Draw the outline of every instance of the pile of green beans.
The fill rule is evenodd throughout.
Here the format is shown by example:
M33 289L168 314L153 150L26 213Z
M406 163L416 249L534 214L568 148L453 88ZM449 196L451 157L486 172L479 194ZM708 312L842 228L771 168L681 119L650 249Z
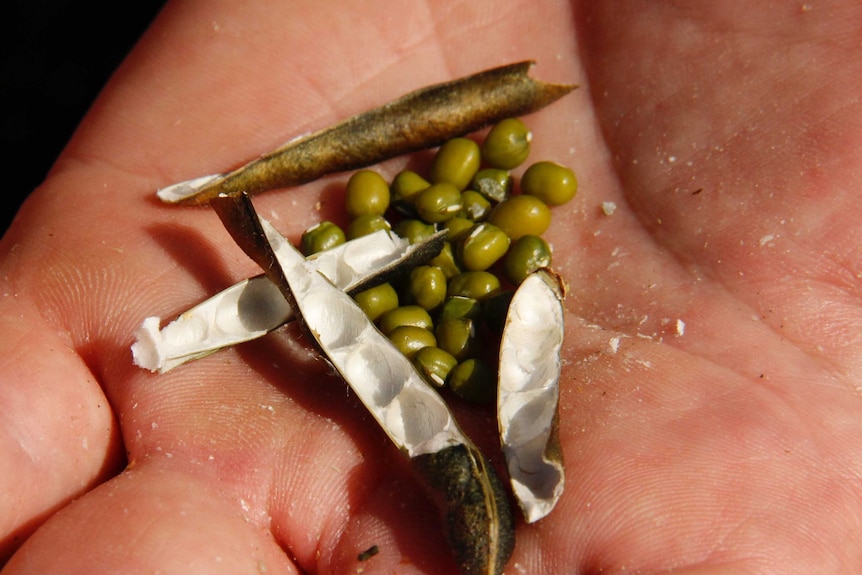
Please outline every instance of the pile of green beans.
M383 284L355 295L355 300L384 334L410 359L429 382L438 387L448 386L456 395L476 403L493 402L496 390L496 357L507 308L514 289L529 273L551 265L552 250L542 236L551 223L551 207L568 203L577 193L577 181L573 170L551 161L539 161L529 166L517 182L510 171L524 164L530 152L532 134L522 121L512 117L493 126L481 143L466 137L453 138L440 146L434 155L427 178L409 169L398 173L390 183L374 170L366 169L353 173L345 186L345 208L350 220L345 230L330 221L321 222L302 234L301 247L306 256L381 229L390 230L414 244L442 229L448 230L442 253L426 264L416 267L397 282Z

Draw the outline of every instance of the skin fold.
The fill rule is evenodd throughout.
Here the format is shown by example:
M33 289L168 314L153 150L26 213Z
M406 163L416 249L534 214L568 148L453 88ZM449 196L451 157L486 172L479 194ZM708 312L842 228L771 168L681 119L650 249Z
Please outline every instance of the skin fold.
M160 573L457 574L434 513L405 462L339 379L310 350L308 339L292 327L157 376L131 365L133 332L149 314L169 318L258 269L233 243L211 209L164 206L154 196L158 187L235 167L299 134L316 130L423 86L525 58L536 59L535 78L580 84L580 90L525 120L534 133L531 161L550 158L575 169L581 188L573 202L555 209L547 238L554 248L554 267L569 281L559 434L567 465L566 492L553 514L533 525L518 522L516 550L505 573L852 573L862 571L861 348L862 209L857 197L862 178L859 33L862 9L856 2L571 2L300 2L170 2L99 97L42 186L31 195L0 244L0 554L2 573ZM342 217L344 174L294 189L256 196L255 208L294 241L314 222ZM460 423L503 472L492 412L454 404ZM377 168L388 179L407 164L421 166L421 156L388 161ZM380 552L360 563L357 556L374 544Z

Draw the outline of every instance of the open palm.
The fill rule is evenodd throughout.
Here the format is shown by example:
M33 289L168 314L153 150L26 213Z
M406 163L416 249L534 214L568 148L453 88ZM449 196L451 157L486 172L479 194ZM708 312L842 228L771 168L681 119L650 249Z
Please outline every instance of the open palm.
M10 558L3 573L456 573L434 513L399 455L345 386L314 357L298 330L291 327L158 376L133 367L128 346L142 318L155 314L168 318L258 269L237 249L211 210L161 205L153 193L166 184L230 168L306 131L317 129L425 85L522 59L537 59L536 78L581 84L581 89L527 120L534 133L533 159L554 159L576 169L582 189L574 202L556 210L547 238L554 244L556 266L570 284L561 406L561 436L567 464L567 489L555 512L535 525L518 524L517 546L506 573L851 573L861 571L862 413L859 340L862 324L862 214L855 193L862 183L859 31L862 11L856 3L486 2L409 4L310 2L170 3L90 112L45 184L30 198L0 245L0 457L0 560ZM259 212L290 237L337 210L343 175L254 198ZM493 414L455 406L465 428L498 462ZM379 168L390 177L407 161L396 158ZM374 544L380 553L361 563L357 555Z

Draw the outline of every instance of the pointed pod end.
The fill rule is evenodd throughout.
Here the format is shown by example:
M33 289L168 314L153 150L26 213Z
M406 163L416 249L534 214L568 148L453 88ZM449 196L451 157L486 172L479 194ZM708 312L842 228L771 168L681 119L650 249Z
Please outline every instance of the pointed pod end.
M437 452L420 455L411 459L411 464L440 512L443 520L448 542L464 575L500 575L512 554L514 547L514 525L511 509L502 484L491 465L475 447L460 444L445 448Z
M539 88L538 93L540 102L539 106L543 107L559 99L580 87L576 84L564 84L552 83L531 79ZM534 60L529 60L521 63L524 67L524 74L537 64Z
M213 174L177 183L158 190L157 195L162 202L170 204L187 205L204 205L208 203L211 195L207 191L213 189L213 185L222 178L222 174Z

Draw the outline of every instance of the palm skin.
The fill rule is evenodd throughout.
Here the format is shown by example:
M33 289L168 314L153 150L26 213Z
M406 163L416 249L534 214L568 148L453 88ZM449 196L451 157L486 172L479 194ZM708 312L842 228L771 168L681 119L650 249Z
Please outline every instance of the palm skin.
M0 557L9 558L3 573L177 572L362 573L456 573L433 512L398 454L339 379L330 376L292 328L158 376L132 366L128 348L135 328L148 314L169 317L242 277L258 273L209 210L164 206L153 198L159 186L229 168L304 132L330 124L418 87L517 60L536 59L538 79L581 83L581 89L527 120L535 135L532 159L555 159L576 169L582 190L572 204L557 209L547 237L555 247L555 265L570 283L561 405L561 437L567 464L567 491L554 513L535 525L518 524L517 547L506 573L853 573L862 569L860 544L862 412L858 351L861 265L858 189L862 175L859 35L862 11L854 2L802 5L779 3L463 3L393 6L334 3L170 3L99 99L43 186L33 194L0 244L0 284L0 451L7 471L0 476ZM290 237L337 210L340 177L254 199L259 211ZM465 428L498 462L492 414L457 407ZM360 564L356 555L374 543L381 553ZM379 168L390 177L405 163L401 158ZM617 204L612 216L601 212L602 201Z

